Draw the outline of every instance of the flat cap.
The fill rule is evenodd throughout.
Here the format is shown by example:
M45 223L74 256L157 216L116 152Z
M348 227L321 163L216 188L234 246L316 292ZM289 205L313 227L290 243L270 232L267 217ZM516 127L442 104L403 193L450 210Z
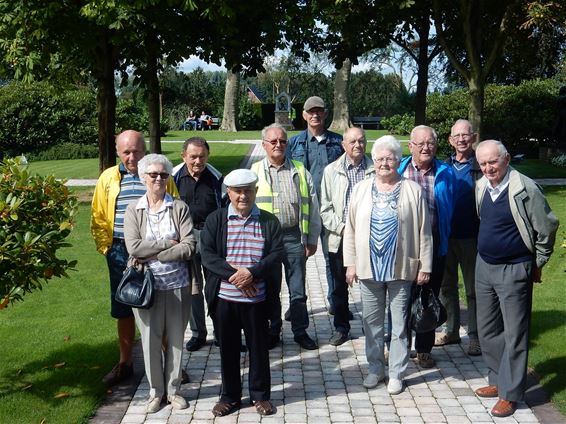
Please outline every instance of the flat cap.
M255 186L258 180L257 174L249 169L237 169L230 172L224 179L224 184L228 187L238 187Z
M325 104L322 98L321 98L317 96L313 96L311 97L310 97L305 101L303 109L304 111L308 111L314 108L320 108L325 109Z

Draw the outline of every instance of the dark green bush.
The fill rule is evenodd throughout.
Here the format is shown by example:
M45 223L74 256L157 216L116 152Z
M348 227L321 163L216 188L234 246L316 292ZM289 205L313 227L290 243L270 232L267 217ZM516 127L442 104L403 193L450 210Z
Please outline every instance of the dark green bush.
M36 150L27 155L27 159L35 161L72 159L99 158L99 150L97 146L91 145L84 145L73 143L60 143L62 144L53 145L43 150Z
M414 116L410 114L404 114L402 115L394 115L388 118L383 118L380 123L380 127L387 130L392 134L399 135L408 135L414 126Z
M241 97L239 105L239 109L238 118L240 129L245 130L257 130L262 128L262 119L261 104L252 103L245 97Z
M96 106L94 94L90 90L83 88L77 88L60 91L44 82L29 84L13 82L0 88L0 147L7 156L28 152L62 142L71 142L79 144L97 144Z
M517 86L509 86L487 85L485 95L485 103L483 117L482 139L494 138L502 141L510 152L531 151L535 148L546 143L550 138L555 111L555 101L560 85L554 80L532 80L526 81ZM468 117L469 94L467 90L457 90L448 94L433 93L427 97L427 123L438 132L441 151L449 151L448 139L451 127L456 120Z

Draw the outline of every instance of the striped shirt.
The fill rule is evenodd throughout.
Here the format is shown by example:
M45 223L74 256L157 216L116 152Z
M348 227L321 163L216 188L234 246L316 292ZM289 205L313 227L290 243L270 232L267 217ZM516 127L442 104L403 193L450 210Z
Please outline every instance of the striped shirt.
M412 160L411 162L404 171L403 176L419 184L423 191L424 192L429 212L431 227L433 230L437 230L437 220L438 222L435 198L434 194L435 174L436 170L434 160L431 165L431 166L428 170L424 171L418 168Z
M260 212L255 204L248 218L239 215L230 204L228 210L226 260L233 268L248 268L259 262L262 258L265 239L263 235L259 220ZM256 296L250 297L245 297L242 291L226 280L221 280L219 294L219 298L229 301L243 303L257 303L265 300L266 296L266 292L265 281L262 279L254 280L253 284L257 290Z
M348 186L345 199L342 220L345 224L348 214L348 210L350 201L350 197L353 190L354 186L365 178L366 165L365 158L362 158L361 162L357 166L351 163L350 159L346 155L345 169L348 181Z
M115 217L114 221L113 238L124 239L124 218L125 212L129 204L135 204L146 192L146 188L140 180L138 175L130 174L126 169L122 163L120 163L119 168L121 176L120 189L116 202Z
M293 181L291 166L290 161L286 159L284 163L280 166L273 165L268 162L269 166L268 168L271 181L271 185L273 196L273 211L279 220L283 229L287 229L297 227L299 223L299 197L296 186Z

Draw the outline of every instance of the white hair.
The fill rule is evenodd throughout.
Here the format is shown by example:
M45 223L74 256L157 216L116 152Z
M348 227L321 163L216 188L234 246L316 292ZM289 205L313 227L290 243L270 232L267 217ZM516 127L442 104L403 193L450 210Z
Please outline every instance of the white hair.
M145 184L143 177L150 166L155 164L159 164L163 165L167 173L171 175L173 171L173 166L169 159L165 156L161 154L153 154L153 153L144 156L138 163L138 175L140 176L140 180Z
M376 159L377 153L379 151L385 150L389 151L393 153L397 161L400 161L402 156L402 149L400 144L398 140L394 136L390 135L386 135L377 139L373 145L371 152L372 161Z

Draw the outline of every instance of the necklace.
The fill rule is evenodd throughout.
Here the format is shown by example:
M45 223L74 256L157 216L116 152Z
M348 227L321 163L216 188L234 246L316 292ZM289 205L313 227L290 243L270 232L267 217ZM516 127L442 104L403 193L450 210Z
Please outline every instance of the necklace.
M165 209L161 210L156 213L152 213L148 211L148 225L151 232L155 240L160 240L161 236L160 225L164 218L166 213Z

